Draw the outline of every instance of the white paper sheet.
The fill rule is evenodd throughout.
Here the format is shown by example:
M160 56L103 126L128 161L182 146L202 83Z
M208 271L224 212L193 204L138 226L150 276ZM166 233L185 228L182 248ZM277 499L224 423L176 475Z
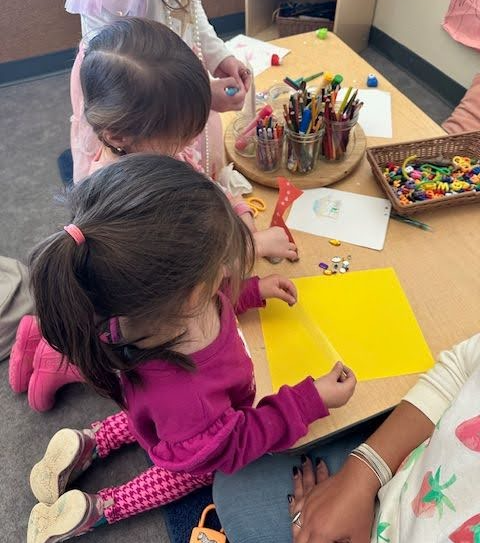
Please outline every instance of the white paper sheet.
M328 238L337 239L344 242L382 251L384 245L392 203L385 199L367 196L326 188L317 189L305 190L303 195L294 202L286 223L289 228Z
M388 92L375 89L358 89L357 98L364 103L359 116L359 123L367 136L389 138L393 138L392 123L392 117L391 94ZM338 94L337 101L341 101L348 89L343 87Z
M290 53L289 49L278 47L266 42L259 40L240 34L225 43L227 47L237 58L250 64L256 77L271 66L271 58L273 54L277 54L281 60Z

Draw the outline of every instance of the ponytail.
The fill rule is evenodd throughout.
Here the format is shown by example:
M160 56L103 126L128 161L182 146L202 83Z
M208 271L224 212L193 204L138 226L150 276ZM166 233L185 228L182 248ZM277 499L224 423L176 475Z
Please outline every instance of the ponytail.
M65 357L67 361L73 363L87 382L100 394L111 398L125 408L120 380L115 370L124 365L111 347L100 339L99 328L102 318L95 314L94 306L88 294L90 292L87 267L89 256L88 243L77 245L69 234L63 231L53 235L36 248L31 256L31 283L38 314L41 333L48 343Z
M69 227L65 227L66 232L60 232L48 238L33 251L30 258L31 282L42 335L53 348L65 356L61 363L71 363L75 365L87 383L100 395L112 399L123 408L126 408L119 375L120 371L136 385L140 382L134 368L144 361L157 358L176 364L191 372L196 367L189 357L175 351L175 347L182 338L178 337L152 349L139 349L124 342L109 343L101 339L102 325L106 323L112 315L100 315L95 312L94 300L98 289L95 284L96 279L89 269L90 258L88 242L79 244L68 231Z

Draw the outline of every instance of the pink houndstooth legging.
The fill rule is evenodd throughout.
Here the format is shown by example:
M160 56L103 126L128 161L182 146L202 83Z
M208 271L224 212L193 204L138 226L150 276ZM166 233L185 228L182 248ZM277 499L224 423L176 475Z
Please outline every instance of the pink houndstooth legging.
M104 511L105 517L110 524L126 518L161 506L174 501L201 487L211 484L213 478L212 474L196 476L183 472L174 472L154 466L125 484L115 487L106 488L98 492L103 500L113 500L113 505L106 507ZM125 445L136 442L136 438L131 433L128 426L128 420L125 412L120 412L92 425L94 430L97 444L97 453L100 458L105 458L113 451Z

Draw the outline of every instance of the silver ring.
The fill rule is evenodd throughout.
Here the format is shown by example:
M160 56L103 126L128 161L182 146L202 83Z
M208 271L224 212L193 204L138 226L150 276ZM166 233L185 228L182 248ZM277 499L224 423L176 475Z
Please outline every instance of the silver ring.
M299 528L303 527L302 526L300 519L302 512L300 511L298 511L293 517L291 521L291 524L296 526Z

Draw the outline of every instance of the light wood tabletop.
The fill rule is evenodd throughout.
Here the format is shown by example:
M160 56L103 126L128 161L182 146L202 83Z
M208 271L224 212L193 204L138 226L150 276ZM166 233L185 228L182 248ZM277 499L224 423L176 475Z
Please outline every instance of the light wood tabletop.
M256 273L262 276L277 272L289 277L311 276L320 274L319 261L327 261L338 252L352 255L351 271L388 267L394 268L404 289L434 357L441 351L479 331L480 302L480 208L475 205L450 208L422 214L417 217L431 226L433 231L427 232L393 220L389 224L385 247L382 251L370 250L344 243L338 248L330 246L327 239L299 232L293 232L299 251L300 261L296 263L283 262L274 266L263 260L257 262ZM368 146L385 144L444 135L444 131L431 119L338 38L330 33L324 42L311 33L275 40L275 44L289 48L291 52L280 67L271 68L256 78L257 91L264 90L288 76L295 78L323 70L343 74L344 85L365 88L367 75L373 72L378 76L380 90L388 91L392 94L393 139L368 138ZM417 374L399 377L360 382L352 399L347 406L332 411L331 416L311 424L309 434L297 443L298 447L323 438L395 406L417 379ZM241 325L250 348L255 367L258 399L273 392L258 312L251 312L241 318ZM354 172L345 179L331 186L336 189L380 197L385 196L372 174L366 157ZM254 184L253 194L264 199L268 209L257 218L259 228L268 227L277 196L277 190ZM233 119L233 113L223 115L224 127ZM409 340L398 330L398 344ZM374 325L370 333L375 334Z

